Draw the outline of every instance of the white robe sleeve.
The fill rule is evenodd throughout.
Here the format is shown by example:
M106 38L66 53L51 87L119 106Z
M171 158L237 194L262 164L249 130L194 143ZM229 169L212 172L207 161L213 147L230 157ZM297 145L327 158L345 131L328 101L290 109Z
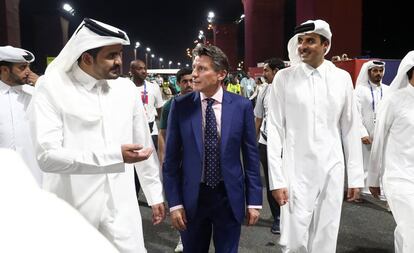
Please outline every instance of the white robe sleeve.
M269 173L269 184L270 190L273 190L287 187L287 181L284 175L282 165L282 154L283 144L285 140L285 94L283 77L278 73L275 77L271 86L269 97L269 103L267 129L268 133L267 150Z
M363 88L357 86L354 92L356 99L357 106L360 122L360 128L361 138L364 137L369 136L369 134L367 130L363 124L362 106L363 94Z
M51 81L40 77L36 86L36 90L28 110L28 116L37 158L40 167L43 171L51 173L80 174L118 173L124 171L123 160L121 149L119 145L104 147L98 150L87 150L71 149L63 147L63 118L54 98L50 93L50 89L56 89Z
M149 205L158 204L164 202L163 193L163 189L160 177L160 167L158 158L154 147L149 128L146 118L144 108L141 100L137 97L135 104L134 114L133 119L133 142L136 144L141 144L144 148L149 147L153 147L153 153L147 160L136 163L134 165L136 171L141 185Z
M393 122L395 113L390 98L381 103L378 113L377 121L375 127L374 134L374 138L371 149L371 153L369 165L368 169L367 186L376 187L380 187L380 177L383 173L384 167L384 156L385 150L390 128Z
M348 188L359 188L364 187L364 178L362 154L362 146L360 132L361 123L353 91L352 80L348 74L343 77L348 80L344 80L346 84L345 91L345 101L343 110L340 119L340 123L346 168L347 168L348 182Z

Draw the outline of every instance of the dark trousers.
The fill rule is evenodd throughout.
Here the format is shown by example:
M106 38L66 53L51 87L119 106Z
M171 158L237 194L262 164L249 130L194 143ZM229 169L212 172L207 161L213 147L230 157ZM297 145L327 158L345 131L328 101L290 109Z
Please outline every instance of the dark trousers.
M270 208L273 218L275 219L280 217L280 207L276 201L273 197L270 190L269 189L269 174L268 169L267 150L267 146L263 144L259 143L259 147L260 161L264 170L265 181L267 189L267 198Z
M196 216L192 219L188 218L187 227L185 231L180 232L184 248L184 253L208 253L210 242L212 235L216 253L237 253L241 230L241 225L234 217L226 192L223 182L213 189L202 183L200 186L200 190Z

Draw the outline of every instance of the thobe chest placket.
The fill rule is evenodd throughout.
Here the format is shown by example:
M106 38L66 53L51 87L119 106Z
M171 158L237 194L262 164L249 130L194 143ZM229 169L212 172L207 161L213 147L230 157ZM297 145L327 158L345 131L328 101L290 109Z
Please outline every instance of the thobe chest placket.
M372 105L373 115L373 122L375 126L377 110L378 104L382 98L382 90L381 86L377 86L373 87L371 86L372 91L373 89L372 96L372 100L373 107Z
M327 94L325 82L321 77L320 73L315 69L310 76L311 82L313 101L312 107L313 113L313 117L312 122L313 120L314 135L316 141L323 138L324 129L326 124L325 120L327 112L325 107Z
M10 121L9 127L10 127L8 132L10 133L10 139L9 148L11 148L16 151L16 125L18 120L16 118L17 114L16 110L16 106L15 101L17 101L17 94L14 90L10 89L7 93L8 100L9 104L9 110L10 114L9 123Z
M9 142L6 147L16 150L23 147L20 146L22 140L20 140L21 136L15 134L18 133L23 133L24 129L21 128L25 127L22 125L24 118L24 105L17 102L20 94L12 88L6 93L8 106L5 108L7 112L5 113L9 115L6 119L2 119L7 124L3 124L4 128L9 128L4 132L8 133L9 138Z
M110 115L108 114L110 109L110 104L106 95L105 89L103 86L108 84L98 82L96 85L96 91L98 99L99 105L99 112L101 120L102 132L103 140L105 147L109 147L111 144L111 136L110 134L111 130L110 119ZM114 188L112 179L117 175L115 174L106 174L106 178L107 182L109 185L109 189L106 189L111 192L114 194L113 190Z
M111 128L110 124L109 115L107 115L110 109L108 104L107 97L104 92L103 89L103 85L107 85L106 84L98 83L96 85L96 90L98 98L99 104L99 112L101 119L103 139L104 140L104 144L107 148L111 143L111 137L109 133L111 132Z

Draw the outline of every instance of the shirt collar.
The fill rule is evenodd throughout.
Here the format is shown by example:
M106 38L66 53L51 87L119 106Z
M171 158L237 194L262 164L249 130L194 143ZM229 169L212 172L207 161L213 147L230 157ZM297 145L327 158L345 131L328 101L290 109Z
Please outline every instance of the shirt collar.
M7 84L0 80L0 94L2 94L2 95L7 93L11 88L11 86L7 85Z
M20 94L24 92L24 93L28 93L23 88L24 85L21 85L11 86L7 84L2 81L0 81L0 94L5 94L11 90L13 90L15 93Z
M216 92L211 98L215 100L217 102L222 103L223 95L223 90L221 86L220 86L218 90ZM202 101L206 100L208 98L204 93L200 92L200 96L201 100Z
M370 80L369 83L371 86L371 87L376 88L380 88L382 86L382 82L380 82L380 85L378 85L374 83L373 84Z
M101 83L107 83L106 80L98 80L88 74L79 67L77 63L75 63L72 69L74 78L83 86L89 91L93 89L96 84Z
M316 68L316 69L311 66L307 64L302 62L301 64L302 68L305 73L306 77L310 77L314 72L317 73L322 77L325 72L326 68L326 61L324 60L321 65Z

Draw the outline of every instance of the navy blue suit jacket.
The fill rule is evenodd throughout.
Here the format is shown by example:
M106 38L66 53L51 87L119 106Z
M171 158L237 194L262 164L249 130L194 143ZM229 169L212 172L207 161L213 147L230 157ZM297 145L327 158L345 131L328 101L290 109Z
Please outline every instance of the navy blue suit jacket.
M245 216L246 204L262 206L262 188L260 176L259 159L256 141L253 109L250 101L239 95L224 91L222 105L220 151L221 171L231 208L236 219L241 223ZM163 166L163 181L166 196L170 207L183 205L188 219L193 219L196 213L198 200L200 183L202 179L203 161L203 145L202 112L199 91L174 98L171 107L168 122L165 158ZM243 157L243 167L240 155L241 150Z

